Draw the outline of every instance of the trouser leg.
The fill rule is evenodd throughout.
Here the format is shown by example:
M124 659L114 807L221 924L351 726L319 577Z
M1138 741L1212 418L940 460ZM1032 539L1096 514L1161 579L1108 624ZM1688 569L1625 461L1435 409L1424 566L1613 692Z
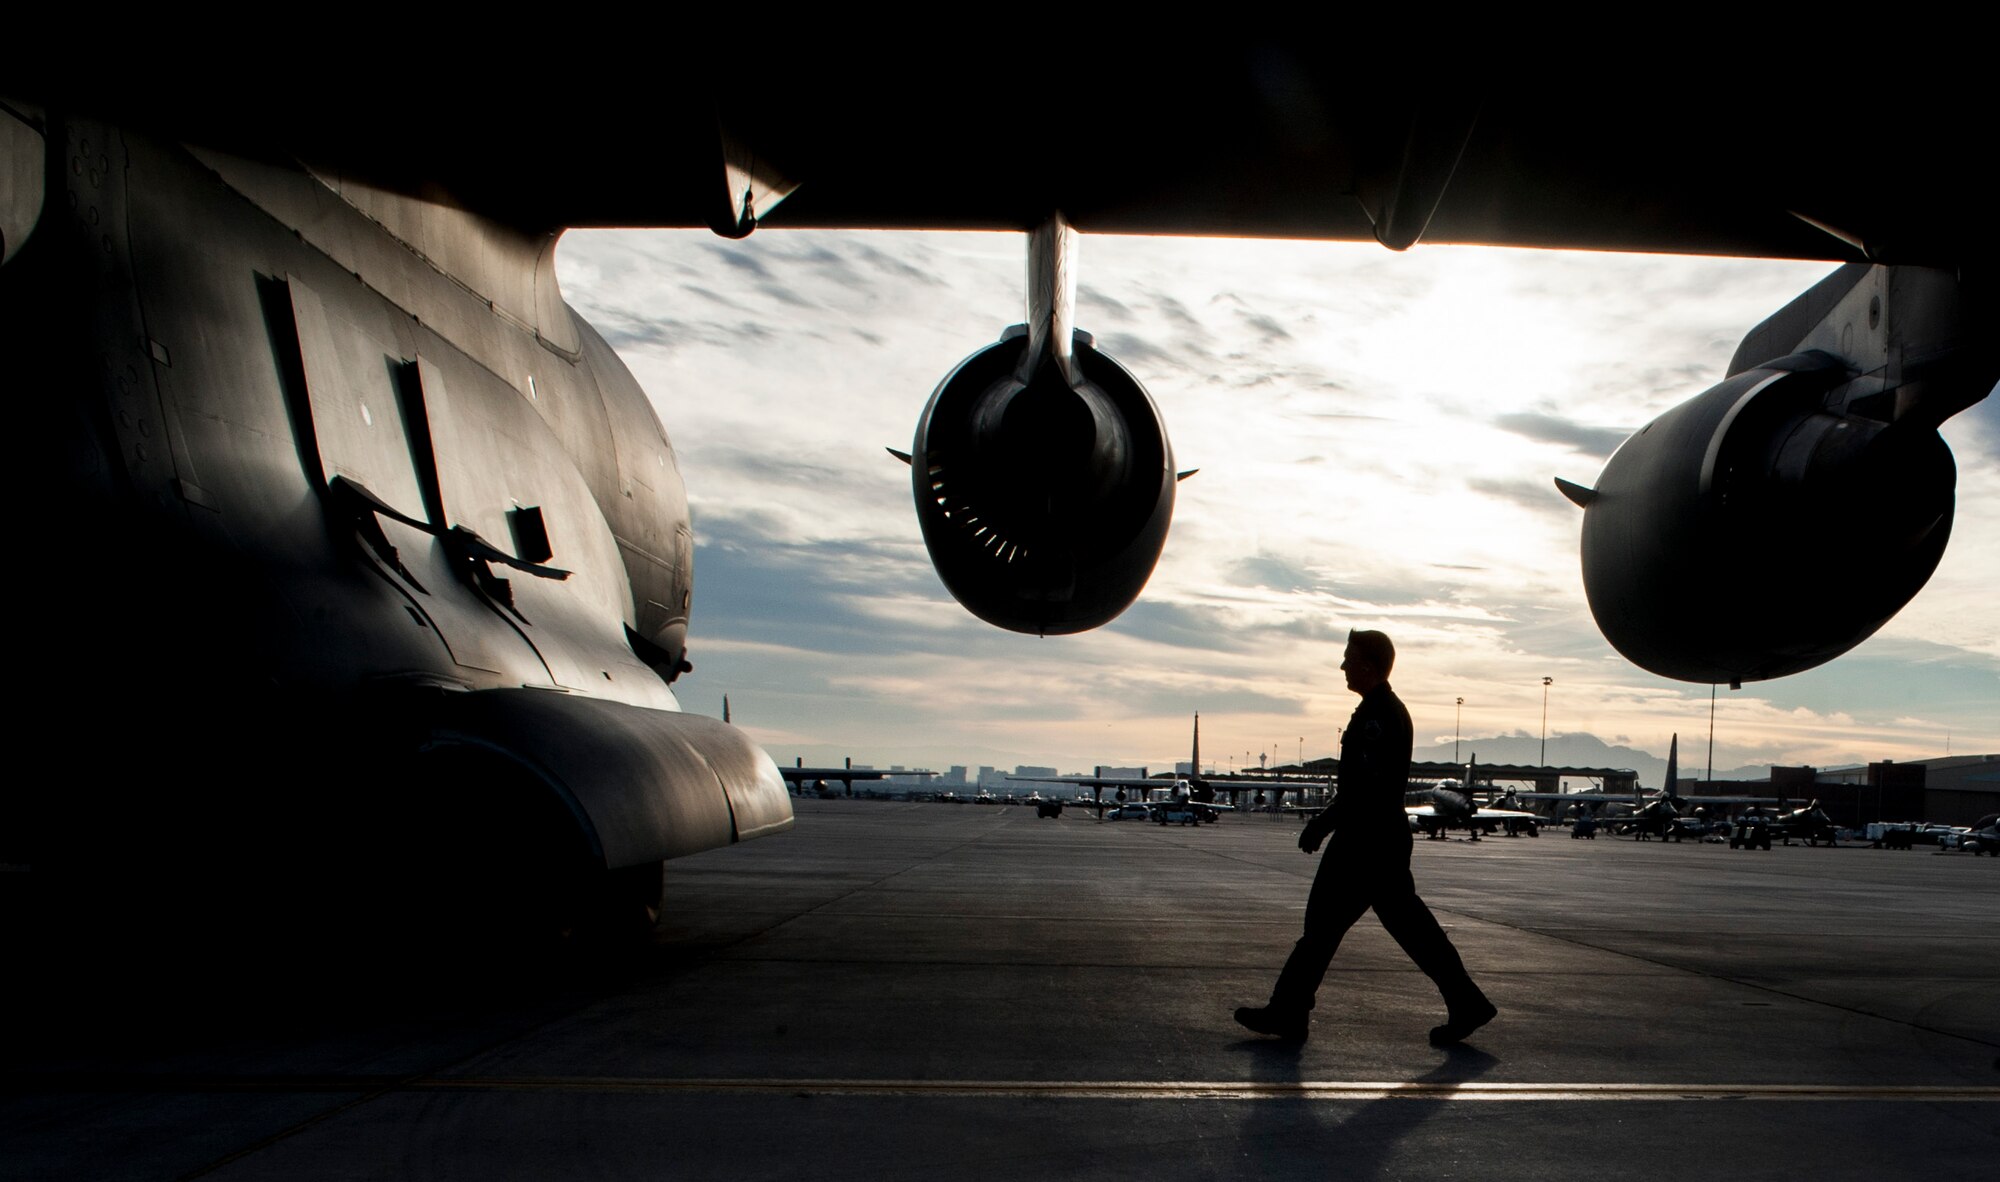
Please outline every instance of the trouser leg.
M1279 975L1270 1000L1270 1008L1305 1011L1313 1008L1317 990L1345 933L1370 905L1365 882L1353 875L1353 864L1333 850L1324 855L1310 892L1301 935Z
M1396 872L1385 873L1372 904L1385 929L1438 988L1449 1008L1459 1010L1486 1000L1467 972L1461 958L1426 904L1416 893L1407 866Z

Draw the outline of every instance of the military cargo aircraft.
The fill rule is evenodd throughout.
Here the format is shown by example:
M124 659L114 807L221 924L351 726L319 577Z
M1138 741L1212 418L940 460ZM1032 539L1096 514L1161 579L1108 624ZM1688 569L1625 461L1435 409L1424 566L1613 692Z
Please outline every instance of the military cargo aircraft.
M1894 102L1846 103L1835 121L1791 79L1739 79L1716 101L1638 79L1598 93L1461 89L1355 67L1352 54L1207 34L1146 52L1027 54L1009 40L955 43L947 55L772 45L598 54L589 81L565 87L515 47L485 53L460 28L430 44L385 42L361 67L281 21L262 29L278 56L254 64L217 38L89 59L27 53L0 94L0 355L17 445L15 670L28 694L17 769L0 804L0 857L108 920L142 889L300 910L328 864L364 863L387 897L437 896L439 919L527 911L541 924L640 923L658 908L663 859L784 830L793 820L779 769L736 727L679 711L672 684L690 667L693 531L672 444L644 391L555 285L553 251L567 226L706 226L730 238L775 226L1019 229L1028 233L1027 323L972 353L922 409L909 455L917 517L944 586L982 620L1041 635L1095 628L1134 602L1165 543L1177 476L1165 427L1141 384L1072 321L1077 232L1172 233L1748 254L1844 264L1745 336L1724 382L1634 434L1591 487L1561 486L1583 509L1583 577L1594 614L1617 650L1665 677L1714 682L1776 677L1828 661L1879 629L1929 578L1950 533L1955 472L1935 428L1993 388L1994 242L1983 173L1990 107L1925 86L1921 119ZM1681 571L1801 569L1834 543L1871 559L1807 596L1782 579L1691 585Z

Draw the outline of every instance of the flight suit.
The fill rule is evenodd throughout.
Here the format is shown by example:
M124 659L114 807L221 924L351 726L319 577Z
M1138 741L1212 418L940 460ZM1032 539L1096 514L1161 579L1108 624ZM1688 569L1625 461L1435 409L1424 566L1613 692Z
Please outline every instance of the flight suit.
M1345 932L1371 907L1387 931L1437 986L1453 1014L1482 1007L1487 1000L1467 973L1456 950L1414 888L1410 867L1413 842L1403 804L1414 740L1410 715L1386 682L1364 694L1341 738L1339 789L1334 801L1308 824L1308 833L1331 837L1309 895L1302 933L1281 972L1269 1003L1272 1010L1302 1013L1312 1008L1317 990Z

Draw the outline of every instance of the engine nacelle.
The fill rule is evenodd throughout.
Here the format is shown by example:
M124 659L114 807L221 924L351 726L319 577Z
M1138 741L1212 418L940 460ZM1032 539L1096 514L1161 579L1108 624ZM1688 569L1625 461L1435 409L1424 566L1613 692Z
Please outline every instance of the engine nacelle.
M1607 640L1633 663L1667 678L1712 683L1770 679L1809 669L1842 654L1871 635L1917 593L1937 566L1950 534L1956 473L1950 451L1931 423L1912 418L1894 423L1858 414L1832 394L1856 375L1824 353L1804 352L1745 370L1655 420L1625 442L1607 463L1594 493L1574 492L1585 504L1581 562L1590 607Z
M925 542L941 580L956 599L979 618L1009 630L1047 635L1088 631L1116 617L1136 599L1157 563L1171 520L1176 482L1171 447L1156 408L1139 382L1080 330L1073 334L1073 353L1082 381L1071 385L1052 356L1024 383L1016 376L1030 342L1025 327L1016 326L960 364L938 387L918 422L912 450L913 493Z

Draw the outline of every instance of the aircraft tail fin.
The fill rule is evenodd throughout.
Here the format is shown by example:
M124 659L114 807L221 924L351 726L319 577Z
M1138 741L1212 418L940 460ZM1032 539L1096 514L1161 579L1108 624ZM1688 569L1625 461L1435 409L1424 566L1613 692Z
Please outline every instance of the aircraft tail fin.
M1677 731L1672 737L1666 772L1665 789L1666 794L1671 797L1679 794L1677 789L1678 781L1677 740Z
M1197 711L1194 715L1191 757L1191 775L1195 777L1202 776L1199 753L1199 715Z

